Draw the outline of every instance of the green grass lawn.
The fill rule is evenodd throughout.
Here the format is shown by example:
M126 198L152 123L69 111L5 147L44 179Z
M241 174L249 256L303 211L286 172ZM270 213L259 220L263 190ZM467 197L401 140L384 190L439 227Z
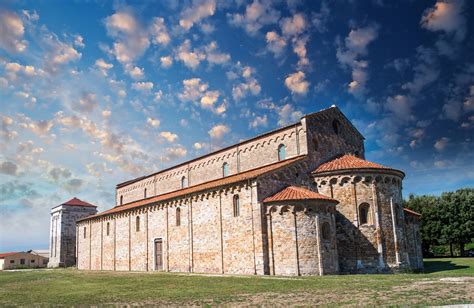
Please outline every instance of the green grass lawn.
M216 305L220 304L243 305L251 303L257 305L378 305L431 305L465 303L474 303L474 258L425 259L425 272L418 274L370 275L349 275L314 277L289 277L219 276L191 275L168 273L87 272L70 269L0 272L0 306L23 305L81 305L135 304L142 305L179 304Z

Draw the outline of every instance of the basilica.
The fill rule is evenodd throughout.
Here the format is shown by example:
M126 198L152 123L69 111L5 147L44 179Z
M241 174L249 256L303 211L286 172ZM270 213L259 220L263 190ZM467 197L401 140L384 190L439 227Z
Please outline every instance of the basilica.
M116 186L116 205L103 212L86 215L75 222L75 260L79 270L152 271L272 275L321 275L345 273L384 273L421 269L423 265L419 227L420 215L403 207L402 197L403 171L365 160L364 138L339 109L333 107L304 116L297 122L160 171L121 183Z

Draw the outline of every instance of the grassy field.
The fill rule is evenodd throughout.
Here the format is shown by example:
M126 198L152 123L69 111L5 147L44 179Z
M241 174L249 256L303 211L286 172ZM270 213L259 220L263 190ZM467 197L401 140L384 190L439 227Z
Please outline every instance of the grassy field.
M0 272L0 306L31 305L49 306L54 305L95 305L104 306L116 304L155 305L217 305L221 304L238 305L271 305L275 304L288 305L430 305L469 303L474 303L474 258L457 258L453 259L425 259L425 272L417 274L375 275L357 275L283 278L285 277L214 276L165 273L86 272L69 269L65 270L44 270L5 272Z

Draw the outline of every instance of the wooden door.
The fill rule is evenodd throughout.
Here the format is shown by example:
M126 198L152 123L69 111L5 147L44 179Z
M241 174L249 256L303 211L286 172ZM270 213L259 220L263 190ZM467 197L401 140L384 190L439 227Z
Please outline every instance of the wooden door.
M164 270L163 269L163 250L162 239L156 239L155 242L155 270L160 271Z

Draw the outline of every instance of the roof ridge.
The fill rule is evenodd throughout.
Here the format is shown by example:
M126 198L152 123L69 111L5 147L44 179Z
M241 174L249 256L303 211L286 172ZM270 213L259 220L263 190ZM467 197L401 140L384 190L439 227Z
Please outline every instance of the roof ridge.
M110 214L148 205L155 202L159 202L191 194L209 189L251 179L268 173L273 172L297 162L301 161L308 155L300 155L288 159L263 166L225 177L213 180L192 186L151 197L144 199L134 201L123 205L117 206L103 212L77 220L77 221L81 221Z

